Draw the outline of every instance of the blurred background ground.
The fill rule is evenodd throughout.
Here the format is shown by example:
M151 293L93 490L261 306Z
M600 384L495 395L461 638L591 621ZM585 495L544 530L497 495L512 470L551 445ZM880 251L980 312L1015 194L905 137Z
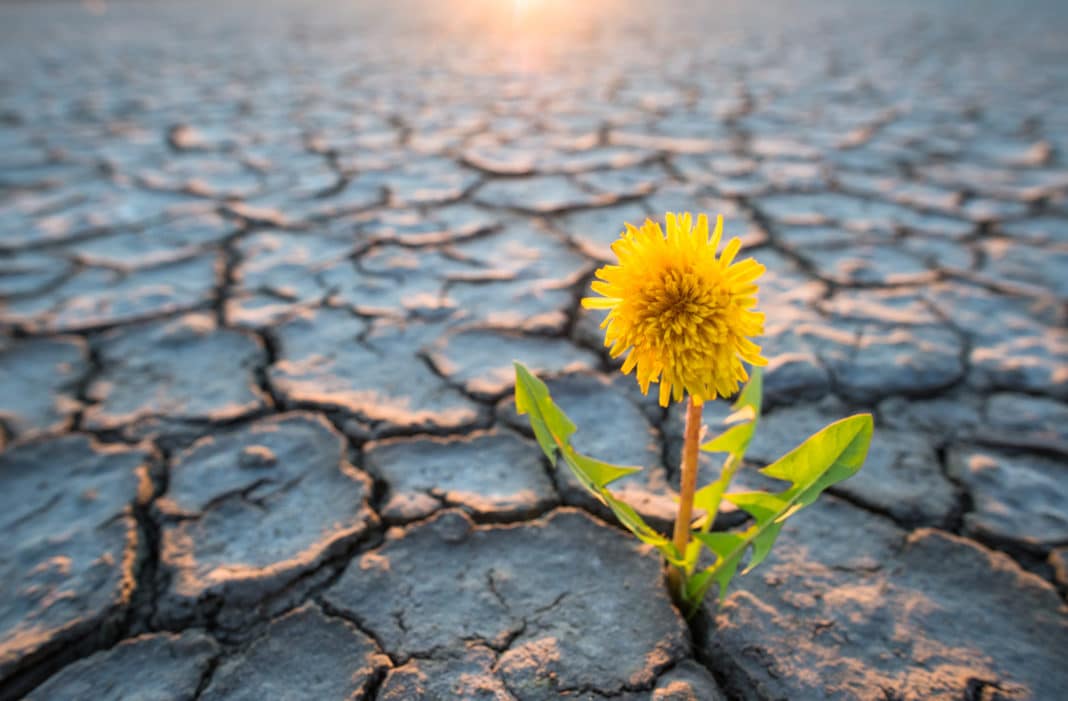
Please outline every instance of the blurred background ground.
M1060 652L1068 647L1068 333L1065 322L1068 272L1068 10L1058 2L719 3L505 0L429 2L10 2L0 5L0 576L0 698L22 698L435 698L1058 699L1068 683ZM602 352L597 318L577 306L622 224L681 210L717 212L768 270L762 286L768 415L749 454L755 464L776 458L826 422L860 409L876 413L876 435L865 470L788 526L774 556L737 586L722 608L685 625L664 594L655 558L635 550L567 476L544 465L509 400L513 358L539 372L580 427L579 447L604 459L646 467L620 489L655 524L668 523L682 417L643 398Z

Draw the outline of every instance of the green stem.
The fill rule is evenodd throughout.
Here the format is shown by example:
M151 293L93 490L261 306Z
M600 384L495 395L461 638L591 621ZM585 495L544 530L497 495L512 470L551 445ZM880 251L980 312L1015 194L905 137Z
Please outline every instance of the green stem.
M694 495L696 491L698 455L702 413L702 404L694 401L691 395L687 408L683 451L680 472L679 508L674 526L673 543L681 559L685 559L691 535ZM673 591L682 596L686 573L680 566L670 569L669 578Z

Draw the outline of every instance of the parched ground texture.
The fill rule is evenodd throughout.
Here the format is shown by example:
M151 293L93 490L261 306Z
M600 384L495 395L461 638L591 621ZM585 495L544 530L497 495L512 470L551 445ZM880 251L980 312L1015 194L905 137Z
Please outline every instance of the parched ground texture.
M0 699L66 699L938 699L1054 701L1068 696L1068 98L1068 10L1059 2L718 3L515 0L154 3L5 2L0 11ZM877 430L865 470L790 522L770 560L689 623L670 604L655 556L634 546L567 474L545 463L513 409L511 360L538 371L579 426L578 447L605 460L646 466L620 489L654 524L667 526L676 482L681 415L641 396L601 349L599 318L577 305L623 224L677 210L719 212L768 270L764 283L767 415L749 455L755 465L775 458L825 423L859 409L875 412Z

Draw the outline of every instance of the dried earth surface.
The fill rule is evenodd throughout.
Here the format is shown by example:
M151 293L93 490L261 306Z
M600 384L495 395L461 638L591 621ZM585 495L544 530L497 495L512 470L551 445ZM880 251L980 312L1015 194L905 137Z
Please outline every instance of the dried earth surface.
M345 699L966 700L1056 701L1068 688L1068 129L1068 13L1063 3L847 2L567 2L560 0L359 3L84 1L0 4L0 662L0 699ZM621 494L660 528L668 527L677 476L681 415L644 397L602 349L598 317L577 304L623 225L677 210L718 212L767 269L760 301L767 318L766 415L738 484L761 485L755 470L837 416L871 410L877 426L868 466L789 524L769 561L688 622L667 597L656 557L635 545L569 475L544 462L511 399L513 358L540 373L579 426L578 447L602 459L646 468L618 484ZM706 410L710 424L727 415L721 401Z

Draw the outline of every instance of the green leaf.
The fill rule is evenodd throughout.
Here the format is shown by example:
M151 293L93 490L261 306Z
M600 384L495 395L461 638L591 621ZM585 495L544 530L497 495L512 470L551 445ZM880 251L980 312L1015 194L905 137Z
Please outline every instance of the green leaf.
M709 569L705 569L687 578L684 587L684 596L685 600L688 605L687 617L698 608L712 582L712 574Z
M743 453L751 440L754 430L752 421L732 426L714 438L704 443L700 447L704 452L737 454Z
M755 535L753 542L753 554L743 574L747 573L761 563L769 553L777 537L782 524L779 515L787 511L791 506L778 494L771 494L763 492L732 493L724 497L751 515L757 523L770 521L772 525Z
M746 536L747 532L741 534L726 532L704 533L695 533L694 537L698 540L717 556L717 561L711 566L705 569L698 575L701 579L701 586L694 591L695 598L692 603L699 604L713 583L719 584L719 595L722 600L729 587L731 581L749 542Z
M745 539L744 534L729 532L714 532L705 534L695 534L695 538L702 542L707 548L721 559L728 557L734 554L739 547L745 544Z
M624 526L643 542L656 547L670 560L677 563L680 559L676 550L670 540L648 525L641 517L633 507L612 495L608 490L604 489L598 494L609 507Z
M873 421L870 414L859 414L834 422L812 436L795 449L760 471L770 477L792 482L791 500L802 505L809 505L829 486L850 477L860 469L867 455L873 431Z
M826 488L852 476L860 469L867 455L873 431L873 422L870 414L860 414L832 423L775 462L761 470L767 476L790 482L790 487L779 493L752 492L725 494L724 498L730 501L753 517L754 524L741 533L697 533L693 534L717 557L716 562L694 577L700 577L700 593L702 597L712 583L718 583L721 602L744 554L752 547L752 556L743 574L750 571L767 557L786 519L816 500Z
M732 406L733 412L723 423L736 423L723 433L702 445L701 449L707 452L728 453L718 479L700 490L695 495L694 507L706 513L700 522L699 530L704 533L709 532L718 513L722 499L734 475L741 465L758 423L762 404L762 368L756 367L751 372L750 379Z
M761 492L757 491L727 494L725 498L749 514L758 522L774 517L790 505L780 494Z
M744 387L732 407L733 413L723 422L727 424L735 424L721 434L702 445L701 449L707 452L729 453L740 462L750 443L760 417L762 405L762 368L754 367L750 374L750 379Z
M683 568L687 576L693 573L701 553L701 543L695 539L691 539L687 545L685 555L683 559Z
M724 493L728 485L728 481L723 478L728 476L725 471L719 479L701 488L695 492L693 505L694 509L706 512L701 527L702 532L707 532L718 510L723 498Z
M547 386L519 363L515 361L516 379L516 407L519 415L527 415L540 445L548 458L555 462L556 453L560 453L584 486L596 495L599 489L629 474L640 471L640 467L615 465L580 454L570 444L570 439L576 432L576 427L567 416L552 400Z
M538 442L549 459L554 462L558 453L583 487L609 507L623 525L640 540L657 548L671 563L680 564L681 558L671 541L647 524L633 507L612 495L607 485L627 475L640 471L640 467L615 465L578 453L570 443L570 439L576 432L576 427L559 407L552 401L548 387L521 364L516 361L516 407L519 415L527 415Z
M518 415L528 415L529 421L538 443L551 462L555 462L555 452L565 444L576 431L576 427L568 418L551 400L549 390L543 382L532 374L520 362L514 362L516 377L515 398Z
M762 529L753 537L753 547L752 554L748 563L742 574L746 574L762 563L769 553L776 540L785 521L777 520L771 523Z
M760 366L751 367L750 378L732 407L736 411L740 410L744 407L752 407L754 411L754 415L758 417L761 415L762 405L762 374L763 370Z
M575 462L574 468L581 472L588 477L591 483L599 487L605 487L609 484L625 476L641 471L642 467L632 466L621 466L612 464L579 454L573 448L565 454L565 459L569 458Z

